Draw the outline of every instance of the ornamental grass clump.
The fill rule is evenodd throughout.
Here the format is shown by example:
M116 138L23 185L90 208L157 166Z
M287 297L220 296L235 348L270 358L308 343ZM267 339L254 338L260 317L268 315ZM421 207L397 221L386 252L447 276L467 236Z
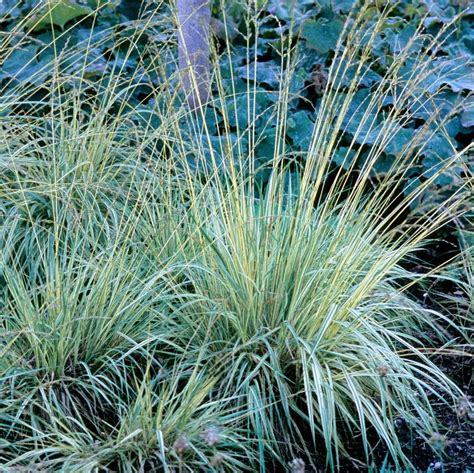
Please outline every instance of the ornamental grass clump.
M408 292L424 279L408 265L435 230L463 213L467 200L463 186L441 205L410 214L407 210L428 193L432 183L449 168L460 165L469 148L451 152L415 186L406 186L404 178L434 134L442 131L448 119L433 106L443 89L426 86L443 80L435 55L450 25L432 38L420 26L395 58L383 80L361 95L356 92L388 14L363 5L347 22L325 80L306 152L294 154L285 134L294 119L288 112L289 102L301 99L292 86L299 55L293 44L282 36L278 87L270 91L256 86L259 64L250 48L245 81L233 71L231 41L214 53L210 100L193 109L182 95L176 48L176 29L159 16L161 3L155 13L123 27L127 38L114 44L103 65L108 71L99 82L88 81L97 47L114 41L114 30L92 34L75 49L54 56L39 86L22 79L0 97L0 464L7 469L52 469L60 471L273 471L279 468L338 470L357 442L363 453L355 460L370 466L385 455L385 465L412 468L395 428L400 419L428 440L439 430L429 400L434 396L452 407L463 394L429 357L441 346L447 353L447 326L461 338L464 330L443 313L425 307ZM147 31L155 54L130 72L126 66ZM263 13L252 6L245 21L256 38ZM374 167L389 148L395 157L382 175L374 176ZM260 164L256 151L263 141L271 142L269 161ZM417 111L430 109L433 115L422 126L414 127ZM342 132L351 127L353 142L341 142ZM16 48L13 36L5 41L10 55ZM145 85L148 97L137 99L136 91ZM406 124L414 124L409 137L401 131Z
M216 72L220 96L213 105L224 115L221 148L215 153L210 143L198 157L208 179L190 203L188 230L192 237L189 277L194 292L202 298L202 309L187 318L188 336L214 365L223 385L236 393L236 403L248 412L248 428L258 442L260 462L298 457L303 453L308 460L323 449L329 469L338 469L352 437L361 441L367 466L374 461L374 447L383 442L390 463L411 467L396 433L395 420L402 417L412 429L429 437L437 425L428 396L433 395L452 405L460 391L428 357L437 342L424 334L434 329L439 340L447 341L443 327L454 323L410 297L406 291L423 277L408 270L408 262L415 257L433 231L464 211L466 194L462 188L440 207L427 209L407 225L396 222L444 170L461 162L469 148L444 157L442 166L430 170L416 188L399 185L435 132L450 119L434 111L426 124L417 128L399 144L399 135L406 124L414 121L417 111L432 105L436 96L426 84L442 80L434 56L445 30L435 38L425 35L420 27L392 63L385 78L355 107L355 92L388 11L383 12L370 28L366 22L370 9L366 6L347 24L329 73L326 89L318 110L309 149L300 159L288 156L284 133L291 119L285 108L291 98L291 56L282 60L281 82L274 108L274 147L269 178L262 187L253 154L260 138L255 132L257 91L251 80L243 94L249 102L247 128L237 129L236 143L229 143L235 108L222 107L225 84ZM398 148L393 161L374 187L372 180L373 168L390 146ZM343 148L342 167L335 171L332 166L340 145L341 132L351 124L355 139ZM414 68L408 74L404 66L410 61ZM259 73L250 66L249 78ZM364 159L356 173L355 162ZM413 45L424 44L416 53ZM299 165L299 173L289 172ZM249 150L242 153L245 141Z
M181 320L196 296L189 293L181 231L181 221L185 212L175 174L164 161L152 162L147 151L146 129L136 125L128 115L106 116L107 107L94 97L80 103L74 89L51 97L52 107L47 116L8 114L1 119L0 146L2 175L0 181L0 433L0 464L6 468L88 471L105 468L123 471L176 468L189 464L205 470L217 461L238 471L252 459L252 451L244 451L240 423L241 414L224 397L216 404L212 399L214 375L206 370L199 356L189 356L181 336ZM174 448L181 437L187 439L186 448ZM94 114L83 114L82 106L90 106Z

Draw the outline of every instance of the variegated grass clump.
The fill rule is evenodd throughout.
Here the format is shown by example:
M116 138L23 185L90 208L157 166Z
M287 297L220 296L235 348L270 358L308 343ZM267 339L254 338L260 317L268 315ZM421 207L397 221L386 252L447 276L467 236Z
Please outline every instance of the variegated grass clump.
M154 109L128 105L126 99L138 82L115 65L115 77L92 85L86 80L87 58L93 37L79 50L55 59L47 113L32 101L34 87L20 87L0 97L0 354L0 464L6 468L46 468L64 471L136 471L179 468L184 471L263 470L296 463L315 467L322 457L330 470L338 469L354 438L362 446L364 464L372 465L379 440L386 448L388 464L411 467L394 428L399 417L428 438L438 429L427 395L438 396L452 406L462 393L429 358L440 343L423 335L428 325L447 343L445 326L462 333L449 318L420 304L406 293L424 277L405 268L433 231L461 213L467 200L463 189L439 207L426 211L405 225L395 221L452 163L460 164L465 151L455 151L416 188L404 193L399 183L436 130L441 129L448 118L436 114L403 146L390 170L372 186L372 168L403 125L435 98L423 85L437 73L434 55L444 33L430 39L420 28L397 57L383 82L368 94L361 111L350 107L387 11L368 29L366 5L346 23L317 115L310 147L296 162L290 159L285 141L292 74L299 56L288 44L282 55L281 83L269 116L275 138L270 178L262 187L254 158L261 137L255 128L257 88L250 80L244 92L237 92L233 71L226 78L215 56L214 99L195 113L188 110L176 88L178 74L163 77L163 84L155 89ZM345 147L348 166L332 169L341 132L355 115L370 147L358 172L354 165L364 150L353 142ZM174 66L173 42L162 44L148 70L163 73ZM248 99L249 126L242 128L227 104L244 96ZM217 146L206 125L209 114L223 118ZM400 72L408 57L416 64L411 75ZM20 106L38 110L26 118L15 112ZM145 28L161 27L154 17L143 20ZM73 58L83 57L82 68L67 68ZM414 56L412 45L423 40L425 47ZM131 34L130 53L143 30ZM356 69L347 86L340 80ZM372 119L384 111L382 124ZM249 64L248 78L256 73ZM160 125L152 125L151 113Z
M410 465L397 436L395 419L402 418L415 430L429 435L438 427L427 395L442 397L452 404L461 392L427 356L436 349L424 332L433 327L439 339L448 341L443 327L452 324L449 319L409 297L406 290L423 278L408 271L405 263L415 256L430 234L466 208L465 188L439 208L428 210L417 219L402 227L394 223L443 171L455 163L464 167L462 157L469 149L446 156L443 170L433 172L412 192L400 187L400 183L434 133L450 119L435 113L398 152L392 166L374 189L371 182L372 168L403 126L412 121L416 112L432 104L434 96L424 85L430 80L444 80L438 74L434 57L444 30L435 39L424 35L421 27L393 62L385 78L356 111L350 105L370 57L371 47L386 18L384 11L375 26L366 28L366 6L347 25L328 77L328 84L317 114L311 145L303 158L299 178L291 180L284 133L289 118L285 106L290 98L291 58L286 57L289 67L282 66L282 81L275 110L275 144L271 176L264 190L259 189L252 148L260 140L253 127L257 116L237 135L251 144L249 154L241 154L239 143L221 150L225 162L203 153L197 153L210 170L205 188L190 204L189 232L193 234L189 276L196 294L202 296L201 310L188 320L189 337L205 350L222 377L222 386L232 385L239 405L249 410L249 426L258 440L261 465L269 455L279 462L281 458L307 457L323 448L329 468L338 470L341 457L347 454L347 433L357 436L364 448L366 465L372 464L375 443L385 444L391 463ZM354 141L346 148L347 172L330 170L342 131L354 116L359 120L357 133L371 145L363 165L353 177L354 164L363 151ZM408 76L402 70L408 58L417 66ZM344 88L341 80L352 68L358 71ZM249 81L246 95L256 101L256 87ZM231 121L230 112L220 109L226 126ZM413 45L424 41L424 48L415 55ZM224 144L232 128L224 126L222 137ZM225 90L220 88L221 95L214 107L219 108ZM385 114L382 124L373 118Z

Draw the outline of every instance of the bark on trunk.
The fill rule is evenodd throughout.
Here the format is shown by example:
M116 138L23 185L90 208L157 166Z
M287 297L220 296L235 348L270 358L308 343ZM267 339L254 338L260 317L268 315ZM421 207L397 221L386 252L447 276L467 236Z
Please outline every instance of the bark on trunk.
M191 109L195 110L208 101L209 97L210 77L210 62L209 58L210 50L210 20L211 16L209 0L177 0L177 4L179 28L178 35L179 59L179 67L181 72L182 88L187 98L188 103Z

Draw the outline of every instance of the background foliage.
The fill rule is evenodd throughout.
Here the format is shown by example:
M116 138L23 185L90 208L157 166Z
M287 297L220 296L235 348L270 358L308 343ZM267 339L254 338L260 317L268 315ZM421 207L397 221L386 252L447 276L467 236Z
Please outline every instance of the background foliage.
M260 9L257 45L245 15L246 3L235 0L225 3L225 10L214 0L213 28L217 38L217 47L224 48L225 34L232 38L234 72L239 80L232 81L234 94L246 91L249 82L260 92L256 109L261 112L256 123L248 123L248 104L245 96L229 99L228 108L237 108L235 118L230 124L234 129L255 126L259 141L255 156L257 166L267 166L273 151L275 139L272 105L279 87L282 56L289 44L296 46L294 83L291 88L295 98L289 102L290 120L286 134L287 149L297 165L299 153L306 149L309 143L315 115L323 94L327 72L339 37L353 1L273 0L257 2ZM94 47L89 53L86 78L100 83L119 63L121 75L125 71L135 76L137 85L127 99L132 107L141 104L141 119L159 120L152 116L153 101L150 89L160 84L160 74L143 76L139 75L140 62L156 53L155 43L174 40L164 21L156 26L146 13L147 8L156 8L156 2L136 2L129 0L61 0L50 15L45 15L41 2L5 0L0 6L1 27L6 32L16 29L30 32L28 41L11 53L4 48L0 78L4 93L20 82L34 80L41 97L41 84L53 71L47 69L53 55L60 55L62 48L71 48L94 37ZM432 107L441 108L446 119L444 129L435 133L429 146L425 147L416 164L409 172L407 189L433 174L443 160L469 143L474 125L474 101L469 95L474 86L472 67L474 36L472 17L473 10L468 8L468 2L436 1L427 0L419 2L402 1L392 10L383 32L377 39L370 68L365 71L353 104L355 119L370 89L376 88L396 55L410 40L421 18L428 34L435 34L463 13L445 33L441 48L436 53L438 66L432 77L427 79L425 87L431 91L442 89L439 99ZM388 171L396 156L413 133L428 120L433 110L426 106L417 110L416 119L409 122L397 135L374 168L374 180ZM463 179L469 178L471 163L465 158L437 179L426 203L432 205L458 189ZM146 23L147 28L136 47L136 53L121 57L115 45L126 40L135 28L143 28ZM361 146L369 148L373 138L356 132L358 120L348 122L340 142L341 149L348 145L354 136ZM218 111L208 117L215 132L216 152L222 120ZM248 48L257 47L257 72L254 77L248 63ZM158 10L161 18L168 18L171 26L171 12L168 4L163 3ZM21 22L31 8L36 8L38 21ZM334 163L347 168L352 164L341 156L335 155ZM372 8L379 9L385 7L385 2L376 1ZM415 64L406 64L406 74L413 70ZM375 122L382 122L383 116L374 116ZM99 15L91 14L99 5ZM341 80L349 83L350 76ZM457 106L459 111L450 115ZM262 172L263 180L268 173ZM387 99L387 110L391 107Z

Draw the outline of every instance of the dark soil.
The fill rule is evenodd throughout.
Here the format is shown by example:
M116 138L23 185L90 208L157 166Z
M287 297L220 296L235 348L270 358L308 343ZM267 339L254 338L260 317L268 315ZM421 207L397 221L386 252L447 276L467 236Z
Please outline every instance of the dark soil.
M439 426L438 430L428 442L419 434L410 429L403 419L396 419L398 435L407 456L417 470L406 470L406 472L435 473L474 473L474 410L469 409L469 401L474 403L474 347L463 356L442 355L433 360L461 390L465 394L455 403L451 400L442 401L432 393L428 395ZM394 467L384 463L387 453L383 447L376 451L377 467L371 469L365 464L364 455L359 438L351 438L348 446L350 455L355 459L353 461L347 460L341 465L340 471L345 473L373 471L375 473L389 473L397 471ZM440 239L433 246L426 248L423 259L431 262L430 266L434 267L447 261L455 254L460 254L454 238ZM424 303L431 308L438 310L442 307L439 300L440 294L453 294L457 288L447 283L435 283L423 297ZM367 432L374 444L377 440L376 432ZM326 471L325 464L321 461L318 471ZM430 269L425 266L410 269L423 270ZM423 296L415 290L413 296ZM450 333L451 327L444 327ZM459 337L454 332L452 337ZM427 334L434 337L436 334Z
M440 424L439 431L432 436L428 443L420 436L414 435L412 438L406 427L400 421L400 439L404 440L407 455L420 472L428 472L464 473L474 469L474 419L473 412L468 409L467 403L468 397L474 394L472 371L474 358L470 357L445 357L436 360L450 378L455 381L465 394L466 398L460 398L455 406L450 406L438 399L434 395L430 396L437 420Z
M428 442L420 435L410 429L403 419L395 420L399 439L402 443L406 454L417 470L406 470L407 473L414 471L422 473L474 473L474 411L468 409L466 402L469 398L472 403L474 399L474 378L473 374L474 360L474 352L470 355L457 357L449 356L438 357L436 362L443 370L459 387L467 397L459 399L455 406L441 401L434 395L429 395L439 426L438 430ZM382 447L374 453L378 460L376 468L369 469L364 460L364 454L361 447L360 438L353 438L350 443L349 453L353 457L354 461L347 460L342 463L339 471L346 473L366 472L389 473L397 471L393 466L384 463L387 451ZM323 472L327 471L322 460L317 471ZM374 443L377 439L376 433L368 433Z
M409 431L403 420L399 420L398 430L400 439L404 444L407 456L419 472L439 473L474 473L474 411L469 409L469 402L474 402L474 347L470 351L466 351L465 356L438 356L433 360L462 391L466 397L458 399L456 404L440 401L433 393L428 396L432 403L439 427L438 432L433 435L430 442L426 442L421 436ZM428 270L448 261L460 251L453 232L444 230L446 234L437 236L433 245L426 248L422 259L430 262L429 266L417 269ZM442 310L442 302L439 297L443 294L448 295L456 292L457 288L449 282L436 282L423 297L426 305L436 310ZM445 330L452 332L451 327L445 326ZM458 338L459 334L453 332L452 336ZM428 335L435 337L434 333Z

